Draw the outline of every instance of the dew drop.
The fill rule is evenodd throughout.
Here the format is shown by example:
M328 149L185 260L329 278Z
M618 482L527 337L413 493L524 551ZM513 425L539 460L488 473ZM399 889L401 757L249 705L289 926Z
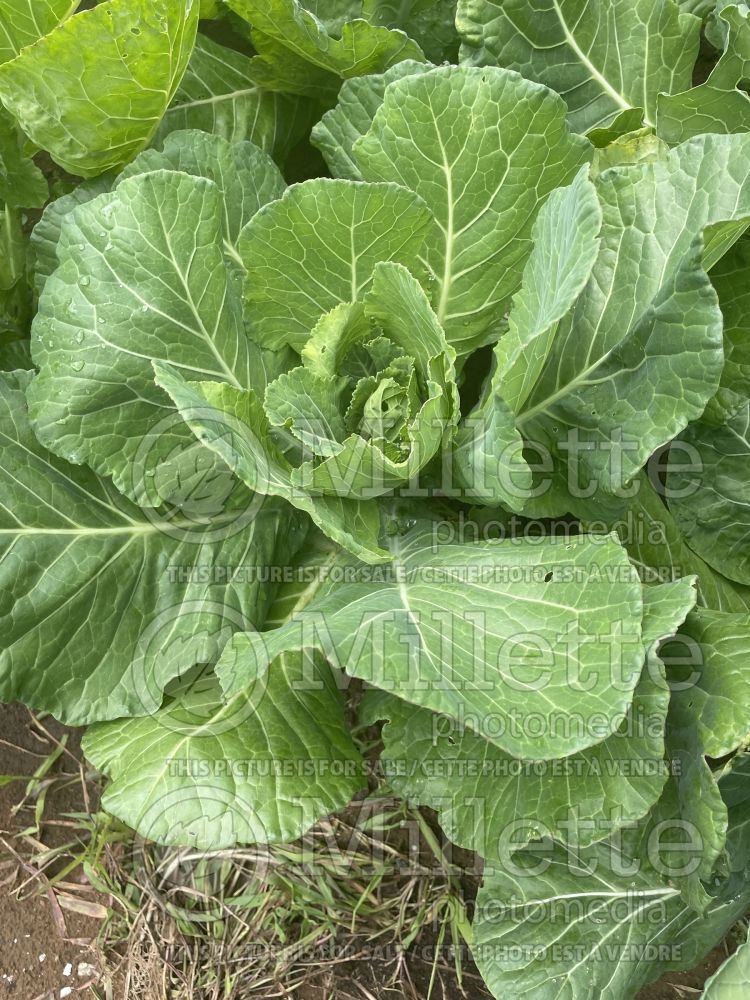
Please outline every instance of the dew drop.
M82 276L79 282L81 287L87 287L90 285L91 281L90 277L86 276Z
M73 361L71 365L72 370L78 372L82 371L84 367L84 362L80 361Z

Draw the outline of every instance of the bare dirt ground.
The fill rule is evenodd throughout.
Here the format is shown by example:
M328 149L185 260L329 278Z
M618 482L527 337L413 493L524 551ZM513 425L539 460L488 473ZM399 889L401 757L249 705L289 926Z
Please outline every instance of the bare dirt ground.
M0 996L20 1000L34 1000L91 994L88 988L97 959L91 945L99 930L100 921L62 907L51 891L44 892L44 882L16 858L8 858L4 845L0 845L0 853L7 858L0 863ZM0 773L8 775L31 775L55 747L54 738L60 739L64 730L51 719L43 722L53 739L33 727L29 713L21 707L3 707L0 711ZM0 835L8 846L24 854L34 846L22 837L22 831L33 823L33 807L16 809L25 792L25 781L16 781L0 787ZM52 792L46 809L61 825L48 824L43 831L46 846L70 840L71 830L66 824L67 814L82 810L80 785L72 785L68 788ZM56 768L76 774L75 760L63 752ZM69 747L74 757L78 749L75 734L71 734ZM80 873L72 872L66 876L69 882L80 878Z

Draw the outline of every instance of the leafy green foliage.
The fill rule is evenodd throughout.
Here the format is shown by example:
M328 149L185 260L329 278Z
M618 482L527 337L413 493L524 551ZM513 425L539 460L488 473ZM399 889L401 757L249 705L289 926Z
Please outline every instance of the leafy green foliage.
M3 0L0 4L0 63L6 62L16 57L24 47L32 44L47 34L77 9L80 0Z
M444 325L449 342L462 354L497 338L500 318L519 282L522 265L530 249L530 226L549 191L569 181L590 155L589 144L565 130L563 103L546 90L496 70L449 67L418 75L409 75L388 86L369 132L355 146L354 154L365 179L402 183L420 196L433 211L437 225L426 241L425 257L436 278L433 301L439 321ZM446 119L445 108L453 109Z
M682 93L658 95L657 122L659 134L668 142L679 142L705 132L731 133L747 131L750 121L750 98L740 87L750 72L750 9L744 4L724 5L717 14L727 27L727 34L725 50L705 82Z
M682 12L674 0L601 0L595 3L577 0L459 0L458 26L463 40L462 60L473 65L499 65L512 69L559 92L568 105L571 127L582 133L612 122L615 116L634 107L640 110L646 123L655 125L658 94L686 90L690 85L692 68L697 54L700 23L696 17Z
M294 839L366 790L432 808L447 839L478 855L484 874L471 929L460 921L482 975L497 998L628 1000L664 970L694 965L750 906L750 442L750 238L750 121L747 114L748 7L723 0L437 0L109 1L94 5L0 0L0 696L87 726L85 753L108 778L103 807L156 842L202 850ZM708 997L732 996L744 950L709 985ZM379 775L362 761L379 751Z
M282 161L302 136L309 121L310 113L304 102L262 89L252 75L250 58L234 50L218 44L205 36L198 35L192 55L172 101L156 131L153 141L156 145L171 132L183 129L200 129L235 142L248 140Z
M45 285L35 326L33 353L40 372L29 393L31 413L40 440L74 463L85 461L102 474L112 476L118 488L139 502L156 506L179 489L177 470L154 477L154 466L191 437L179 420L165 426L165 396L153 381L153 359L184 366L192 379L218 377L237 387L249 387L256 377L254 356L242 329L240 291L233 265L238 228L266 201L279 195L285 186L272 160L254 147L232 146L223 139L186 133L177 135L162 156L147 151L113 190L77 207L65 217L57 250L59 265ZM109 377L119 370L119 381Z
M262 622L271 595L261 579L242 587L220 575L208 586L214 568L230 565L254 551L263 563L299 545L300 532L276 504L264 505L244 531L232 531L233 521L219 511L197 523L171 517L166 524L148 516L116 492L108 480L97 477L89 468L73 466L49 453L34 437L26 413L23 391L29 384L29 372L2 376L2 520L0 524L0 569L4 582L2 657L0 661L0 691L6 701L22 700L72 723L143 714L158 708L165 685L197 663L216 656L227 637L240 626ZM67 638L61 650L59 640L62 631ZM31 659L36 670L24 669Z
M112 777L104 804L108 810L160 842L181 845L187 841L202 850L216 850L242 842L285 842L301 836L320 816L344 807L363 784L364 764L344 724L344 701L329 665L322 659L309 664L299 655L281 655L263 684L244 689L228 700L223 699L215 677L205 674L182 685L154 715L136 720L123 720L94 726L87 733L85 751L93 762ZM282 623L294 611L305 590L293 584L281 589L265 621ZM328 555L324 547L313 544L305 548L304 559L309 568L318 566ZM294 761L295 768L284 773L282 761ZM279 801L289 804L280 810Z
M35 143L48 150L55 160L71 173L90 177L127 162L148 143L182 78L194 44L198 19L198 4L190 0L111 0L62 23L0 68L0 99Z
M526 841L546 836L587 847L601 837L601 827L625 825L641 818L656 803L667 779L662 727L650 728L643 720L665 718L670 697L663 670L655 650L660 639L676 631L695 598L691 579L644 589L644 644L652 643L630 710L619 729L602 742L560 761L533 762L509 756L480 735L453 724L449 716L438 717L383 692L368 691L363 713L366 722L387 716L389 721L384 730L384 767L393 788L408 799L440 809L441 823L452 841L479 852L485 859L502 864L503 851L515 850Z
M335 96L339 81L350 77L384 70L404 59L422 59L423 54L419 46L400 30L392 30L359 17L340 16L326 22L296 0L227 0L230 8L251 24L253 42L258 54L253 62L253 74L266 89L318 97ZM328 12L328 4L319 6Z

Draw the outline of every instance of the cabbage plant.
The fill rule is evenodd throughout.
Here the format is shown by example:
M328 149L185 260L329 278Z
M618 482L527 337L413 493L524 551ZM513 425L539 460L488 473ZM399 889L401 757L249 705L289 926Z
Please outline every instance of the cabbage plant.
M154 842L210 852L240 844L288 842L375 787L369 744L377 739L379 782L414 806L432 809L447 842L475 853L484 876L466 941L493 996L544 1000L629 1000L664 971L692 968L750 908L750 299L750 99L745 92L750 10L743 2L620 0L329 0L109 0L80 9L75 0L0 0L0 576L0 695L86 729L83 751L106 780L103 808ZM741 977L746 947L712 980L708 995L724 996Z

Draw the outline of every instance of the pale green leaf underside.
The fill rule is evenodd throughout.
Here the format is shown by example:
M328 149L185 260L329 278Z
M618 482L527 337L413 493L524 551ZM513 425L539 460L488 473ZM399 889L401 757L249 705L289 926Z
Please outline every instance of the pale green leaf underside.
M588 170L583 167L571 186L554 191L540 212L532 233L534 247L524 270L522 287L514 298L509 320L509 329L496 348L498 389L515 413L521 410L543 368L553 342L558 323L568 314L588 281L600 247L598 236L602 223L602 214L595 187L587 178Z
M349 673L412 703L458 719L514 756L545 760L592 746L617 729L631 703L645 657L640 632L642 609L641 586L621 546L611 539L578 538L563 545L552 540L543 546L505 542L480 546L436 544L431 532L416 527L408 535L388 538L392 559L391 571L363 581L355 576L312 604L294 621L262 636L239 635L226 649L217 671L229 695L258 673L280 652L314 646ZM534 737L511 722L522 691L524 710L540 720ZM562 736L554 721L575 711L576 720ZM621 635L604 635L612 622L625 623ZM614 685L613 668L620 679ZM570 641L571 629L579 638Z
M211 662L233 632L261 622L271 595L262 580L236 581L223 572L227 566L264 565L289 558L299 541L299 531L286 509L269 501L250 522L236 522L241 512L205 525L204 531L189 522L151 520L88 469L73 466L46 451L35 438L27 421L23 392L31 375L5 375L0 383L0 427L4 458L0 475L0 574L2 578L0 678L0 698L6 702L19 700L72 724L155 711L166 683L198 662Z
M599 251L598 235L602 220L595 188L587 178L588 168L584 166L571 186L556 190L541 209L532 231L533 248L524 269L521 289L513 299L508 332L499 340L494 353L494 372L485 385L482 399L469 416L456 441L455 465L460 479L469 489L471 496L488 505L503 504L514 510L522 510L532 488L532 474L522 455L523 441L515 423L515 414L521 411L544 367L561 321L571 310L589 278Z
M111 0L72 17L21 53L17 58L0 66L0 98L30 137L70 173L91 177L127 162L150 141L179 84L193 48L198 22L198 3L190 0Z

